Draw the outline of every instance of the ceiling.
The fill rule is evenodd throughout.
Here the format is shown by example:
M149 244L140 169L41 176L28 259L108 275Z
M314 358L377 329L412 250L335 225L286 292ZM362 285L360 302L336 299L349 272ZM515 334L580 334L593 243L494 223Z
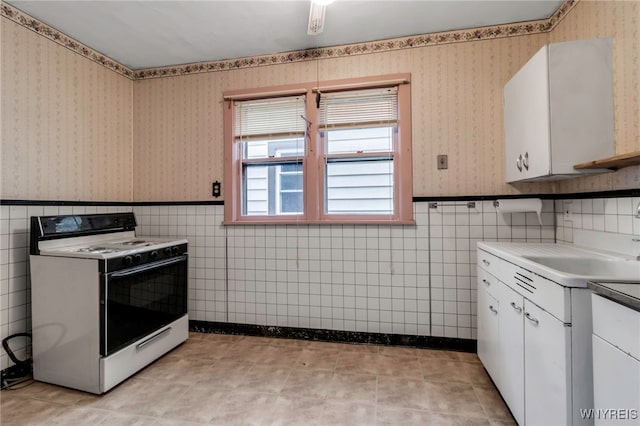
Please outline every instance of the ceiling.
M253 56L386 39L414 35L550 18L563 0L461 0L366 1L338 0L327 7L324 32L316 37L307 35L310 0L250 1L241 0L227 1L216 0L204 1L57 1L3 0L15 7L99 52L132 69L139 69Z

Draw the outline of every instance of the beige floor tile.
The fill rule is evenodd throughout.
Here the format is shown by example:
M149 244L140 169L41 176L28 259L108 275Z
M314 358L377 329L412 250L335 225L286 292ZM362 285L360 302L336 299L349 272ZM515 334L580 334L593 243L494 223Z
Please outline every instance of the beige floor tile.
M328 389L333 377L333 371L313 370L310 371L300 370L291 371L281 392L284 395L290 395L302 397L311 397L322 398L326 397Z
M266 419L269 419L274 409L278 396L274 394L269 394L250 392L234 392L225 396L219 409L209 421L209 423L222 426L231 425L258 425L263 424Z
M13 391L3 391L0 395L1 408L0 411L0 425L5 426L32 425L43 425L49 420L63 413L67 406L46 401L7 395L7 393Z
M189 387L188 385L145 380L132 378L117 387L88 405L94 408L98 408L130 414L149 416L160 416L176 401L182 396Z
M299 369L320 370L328 370L333 371L336 366L339 353L338 351L330 350L324 350L304 348L301 352L295 363L294 367Z
M258 356L254 358L256 365L275 366L282 366L291 367L295 365L303 350L303 348L283 346L268 346L263 349L256 351Z
M207 424L230 425L403 425L515 425L513 418L475 354L401 347L301 341L271 338L192 333L188 342L104 395L99 396L38 382L18 390L0 392L0 421L1 425L119 425L190 426Z
M207 423L221 410L225 408L225 398L230 392L221 390L210 392L202 392L202 390L197 388L191 388L184 393L169 407L161 413L163 418L185 421Z
M459 360L457 352L447 351L443 350L427 349L417 349L416 352L419 358L428 358L442 360L448 360L455 361Z
M125 413L115 412L111 411L99 424L101 425L108 426L153 426L157 422L157 418L146 416Z
M208 359L186 358L175 356L165 356L140 372L134 377L142 379L169 382L173 383L190 385L206 375L208 371L214 367L216 360Z
M401 376L412 377L420 377L420 368L421 368L419 359L415 356L392 356L383 354L379 354L377 361L378 367L377 372L381 375Z
M355 352L348 351L350 352L340 352L338 358L335 370L338 372L360 374L377 374L379 366L379 353Z
M309 341L301 339L276 338L273 338L270 343L270 346L276 346L293 347L303 349L309 346Z
M327 391L327 399L333 399L346 402L360 402L370 404L376 404L377 384L377 377L373 375L335 373L332 378Z
M431 419L433 414L427 411L423 410L390 407L386 406L377 406L377 425L382 426L422 426L431 424Z
M211 340L207 338L201 338L199 339L190 339L188 340L165 356L172 356L193 358L200 359L218 359L226 356L236 342L231 341L223 341Z
M379 346L379 353L386 356L394 356L406 358L409 357L417 357L417 349L413 347L391 346Z
M198 379L194 385L201 388L215 390L219 388L236 388L243 382L244 378L254 365L252 364L241 361L229 360L220 360L207 371L207 374Z
M70 406L65 408L57 415L52 417L46 424L51 425L69 426L74 425L97 425L107 418L111 416L112 412L104 410L82 407Z
M303 425L308 426L321 425L324 412L325 402L323 398L307 398L282 395L276 400L272 413L269 418L264 419L263 424L276 426L295 425L299 426Z
M489 419L473 418L448 414L434 413L427 411L419 410L388 408L390 407L379 407L377 414L377 425L382 426L390 425L405 426L489 426Z
M289 375L292 370L288 368L265 366L256 366L258 365L252 367L240 381L237 387L238 390L256 392L275 393L279 393L282 389Z
M490 380L481 364L468 362L444 360L435 360L431 358L420 358L420 365L423 376L426 381L435 382L454 382L467 383L481 385L491 385Z
M428 402L428 409L431 411L473 417L485 418L486 415L480 402L474 391L472 385L464 383L437 383L425 382L426 389L426 393L425 397Z
M492 419L501 420L513 420L512 416L507 406L494 386L474 386L474 390L488 417Z
M29 384L18 389L9 391L13 396L17 396L36 399L66 405L72 405L77 403L82 400L93 397L92 395L84 392L49 384L42 382L34 381ZM3 390L3 396L5 393Z
M387 406L399 408L407 408L424 410L429 409L431 405L427 393L427 384L420 378L411 378L387 376L378 376L377 401L378 406Z
M375 404L369 404L358 402L341 402L333 400L327 400L323 408L323 413L320 419L320 424L327 425L343 425L347 426L360 425L375 425L376 421L376 408Z

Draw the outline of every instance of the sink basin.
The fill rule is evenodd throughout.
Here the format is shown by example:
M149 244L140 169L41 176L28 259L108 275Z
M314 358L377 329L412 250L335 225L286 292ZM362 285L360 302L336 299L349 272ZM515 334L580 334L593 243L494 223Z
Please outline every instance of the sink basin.
M575 257L523 256L524 258L554 270L565 273L589 277L608 277L612 279L640 279L640 261L623 259L612 257Z

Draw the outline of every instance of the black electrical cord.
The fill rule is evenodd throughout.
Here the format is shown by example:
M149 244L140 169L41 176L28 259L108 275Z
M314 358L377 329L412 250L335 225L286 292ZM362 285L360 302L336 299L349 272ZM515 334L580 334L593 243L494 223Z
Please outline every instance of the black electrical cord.
M24 333L17 333L7 337L2 340L2 346L10 359L15 364L12 368L15 370L11 376L5 371L3 371L2 378L0 385L0 388L9 390L14 389L16 385L30 379L32 375L32 360L31 358L24 360L18 358L10 347L8 341L17 337L25 337L32 338L32 333Z

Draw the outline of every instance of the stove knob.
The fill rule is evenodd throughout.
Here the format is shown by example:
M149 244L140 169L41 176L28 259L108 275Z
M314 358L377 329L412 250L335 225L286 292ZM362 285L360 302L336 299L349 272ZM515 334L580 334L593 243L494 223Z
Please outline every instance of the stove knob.
M133 261L136 262L140 262L142 258L143 257L139 254L135 254L133 258Z
M132 256L125 256L122 261L123 264L126 265L130 265L133 261L133 260Z
M165 249L164 247L163 253L168 256L169 255L171 254L171 249L170 247L166 247Z
M177 246L173 246L175 247L172 247L172 251L173 255L177 255L179 251L179 248Z
M158 251L154 250L149 253L149 257L152 259L156 258L158 255Z

